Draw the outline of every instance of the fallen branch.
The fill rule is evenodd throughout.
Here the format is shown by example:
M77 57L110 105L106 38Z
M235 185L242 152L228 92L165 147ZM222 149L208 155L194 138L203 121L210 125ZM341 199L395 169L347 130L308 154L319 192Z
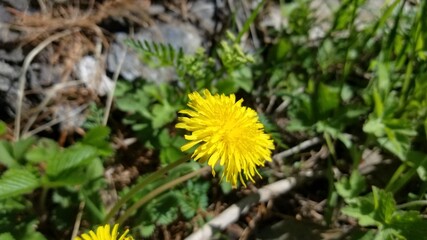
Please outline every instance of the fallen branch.
M307 171L295 177L290 177L273 183L265 186L260 189L256 192L247 196L241 200L237 203L232 205L220 214L206 224L200 229L188 236L185 240L206 240L210 239L215 231L221 231L225 229L229 225L234 222L238 220L241 214L245 214L249 209L252 205L259 203L266 202L280 195L288 192L298 185L304 182L308 179L312 179L316 177L320 176L320 174L314 174L313 171Z
M322 139L318 137L314 137L314 138L307 140L303 142L298 145L291 148L282 152L273 155L273 160L280 163L283 159L284 158L288 157L301 151L317 144L321 142L322 140Z
M26 73L32 61L39 52L40 52L47 46L51 43L63 37L76 32L72 30L64 30L66 31L59 32L47 38L43 41L28 54L24 61L20 77L19 76L17 96L16 111L15 122L14 137L17 142L20 138L20 133L21 129L20 128L22 109L22 104L24 96L25 85L26 79Z

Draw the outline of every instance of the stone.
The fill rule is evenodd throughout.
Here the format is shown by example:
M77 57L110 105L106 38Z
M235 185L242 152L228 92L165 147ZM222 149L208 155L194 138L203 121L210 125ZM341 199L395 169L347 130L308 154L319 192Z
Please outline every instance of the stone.
M202 40L200 34L192 25L183 23L165 24L160 23L149 28L142 29L134 34L134 39L138 40L142 42L145 41L170 44L177 49L182 48L185 53L193 53L201 46ZM138 55L133 49L129 48L120 72L121 77L129 81L132 81L138 78L142 78L148 81L158 83L172 81L175 77L175 73L173 67L152 68L141 62ZM125 33L117 33L115 36L115 43L113 43L107 57L107 68L109 72L114 73L117 67L125 49L126 40L130 39L129 35Z
M23 51L22 53L22 48L18 47L19 48L15 48L10 51L9 51L5 49L0 49L0 59L8 62L19 63L23 62L24 58Z
M5 91L3 92L9 91L13 82L19 78L19 73L20 75L19 69L16 67L14 67L5 62L1 61L0 62L0 91Z
M213 2L214 1L201 0L203 1L195 1L193 5L191 6L190 11L195 17L197 22L198 22L199 27L205 30L210 34L213 34L215 30L215 24L214 20L215 12L215 6Z
M102 68L99 62L94 57L90 56L84 56L77 64L75 69L75 73L78 79L82 81L85 84L87 88L95 92L100 96L104 96L108 94L112 90L113 86L113 82L106 74L104 68Z
M12 7L18 10L23 11L28 10L28 9L30 5L30 0L0 0L0 5L4 5Z

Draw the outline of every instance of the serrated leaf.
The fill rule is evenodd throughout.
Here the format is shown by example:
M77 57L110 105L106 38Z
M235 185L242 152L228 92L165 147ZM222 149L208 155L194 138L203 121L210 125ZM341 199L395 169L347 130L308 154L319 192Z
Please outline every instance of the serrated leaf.
M396 230L399 234L403 236L407 239L427 239L427 220L422 218L418 211L401 211L394 214L392 218L388 227Z
M8 170L1 176L0 183L0 199L18 196L24 194L29 193L40 186L40 181L34 174L29 171L25 169L17 169L13 168Z
M108 137L110 133L110 129L108 127L102 126L98 126L89 130L84 137L81 142L87 145L92 146L98 149L99 154L103 156L109 156L112 154L113 150L109 142L108 141Z
M375 210L374 213L374 217L375 219L383 224L386 224L390 222L392 218L393 213L396 211L396 204L394 199L392 193L379 189L378 188L374 186L372 190L373 190L373 194L374 206Z
M28 137L30 138L22 139L12 145L13 153L14 158L18 161L21 161L28 150L36 141L36 138L32 137Z
M359 197L348 203L350 204L341 209L342 212L347 215L356 218L361 226L378 226L378 222L374 219L373 214L374 216L374 205L372 197L372 195L370 195L363 197Z
M342 197L347 201L350 200L355 197L359 196L359 195L364 189L366 184L365 181L364 177L358 172L360 171L353 171L349 179L345 177L341 178L339 182L335 183L336 191L337 189L338 194Z
M156 224L162 224L166 225L172 223L178 216L177 200L176 196L174 192L168 192L155 199L152 200L147 206L147 211L149 211L152 217Z
M18 162L13 158L12 153L12 147L10 143L6 141L0 141L0 163L4 165L9 168L16 167L14 166L19 166Z
M146 237L147 238L151 236L153 234L156 227L154 224L150 224L146 225L147 224L143 224L141 225L143 226L139 227L139 231L142 237Z
M196 181L188 181L186 185L182 190L177 193L177 197L180 204L179 205L181 212L186 219L191 219L197 213L199 209L205 209L208 205L208 198L207 193L210 186L208 182Z
M50 159L47 165L46 172L49 176L54 177L66 172L76 167L90 164L90 161L97 157L97 151L94 147L84 145L76 144L71 147L66 149L54 159Z
M55 158L60 152L61 151L58 145L55 141L48 139L42 139L40 140L39 140L36 146L28 150L25 156L28 162L34 163L47 162L51 159Z

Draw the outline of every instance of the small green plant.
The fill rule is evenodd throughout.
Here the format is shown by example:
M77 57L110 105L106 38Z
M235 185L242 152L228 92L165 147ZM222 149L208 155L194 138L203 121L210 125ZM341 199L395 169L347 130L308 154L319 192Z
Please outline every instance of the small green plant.
M0 213L2 221L0 229L4 236L10 236L14 239L44 239L43 235L35 230L35 223L43 225L43 221L52 221L58 226L57 231L68 227L67 218L75 218L75 212L71 210L78 208L75 201L82 201L90 205L88 215L98 221L102 220L103 209L92 202L99 202L100 198L98 191L103 185L102 177L104 172L102 158L109 157L113 153L109 144L106 140L109 134L109 129L105 127L97 127L92 129L78 142L66 148L59 147L57 143L49 139L39 139L32 137L12 143L4 140L0 141L0 163L7 168L0 177ZM48 214L48 219L40 217ZM17 216L25 216L23 219ZM56 207L51 209L51 205Z
M417 210L404 210L397 205L393 197L392 193L385 191L374 186L371 193L366 196L349 198L345 198L349 205L342 209L342 212L347 215L357 219L360 226L365 227L376 227L378 230L369 230L360 237L360 239L424 239L427 235L427 230L424 226L427 224L427 220L422 218L422 217Z

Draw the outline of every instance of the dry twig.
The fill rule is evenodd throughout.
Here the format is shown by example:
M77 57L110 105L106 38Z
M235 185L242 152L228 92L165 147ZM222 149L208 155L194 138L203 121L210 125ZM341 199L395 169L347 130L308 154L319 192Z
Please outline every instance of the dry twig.
M262 202L266 202L280 195L288 192L294 188L295 186L299 185L309 179L320 176L322 174L314 174L313 171L307 171L295 177L290 177L273 183L265 186L260 189L255 193L249 195L237 203L232 205L220 214L203 226L203 227L186 238L186 240L207 240L211 238L215 230L222 231L229 225L239 219L240 215L246 213L252 205Z
M14 136L17 142L20 138L20 126L22 110L22 104L24 96L25 84L26 79L25 77L29 66L32 61L37 54L52 42L57 40L74 32L70 30L66 30L55 34L47 38L43 41L35 48L28 54L24 61L20 77L19 78L19 85L17 94L16 113L15 123Z
M273 156L273 160L279 163L285 158L297 153L301 151L317 144L321 142L322 141L321 138L317 137L314 137L314 138L307 140L303 142L298 145L291 148L282 152L278 153Z
M127 53L127 47L125 47L125 49L121 58L120 60L119 58L119 62L115 72L113 76L113 84L112 88L108 94L107 102L106 105L106 109L104 115L102 124L105 126L107 125L108 119L110 112L113 100L115 90L117 83L118 78Z

